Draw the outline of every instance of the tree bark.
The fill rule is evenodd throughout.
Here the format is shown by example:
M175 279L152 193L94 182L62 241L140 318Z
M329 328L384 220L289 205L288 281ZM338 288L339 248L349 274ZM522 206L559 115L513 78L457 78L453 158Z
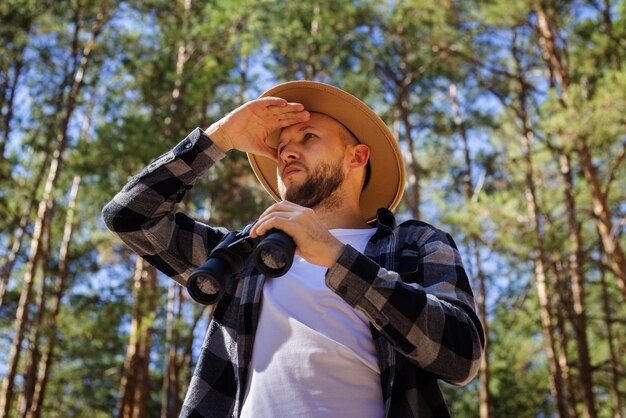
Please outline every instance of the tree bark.
M613 418L624 418L622 403L622 398L619 387L620 383L620 376L623 376L621 369L620 363L618 362L619 354L616 349L615 338L613 333L612 326L614 320L613 315L613 309L611 305L606 278L606 273L602 261L600 265L601 276L600 276L602 296L602 304L604 324L606 328L607 338L609 348L611 371L611 381L612 385L610 390L612 401Z
M574 311L571 307L571 297L566 287L563 263L560 260L552 263L553 269L555 273L556 281L555 285L559 290L554 293L554 306L559 307L566 307L566 309L557 308L555 316L557 329L559 330L558 335L559 350L558 351L558 360L564 385L564 395L566 398L567 417L572 418L577 418L576 410L577 398L577 385L572 375L571 368L572 362L569 357L569 351L570 341L565 312L569 313Z
M580 381L582 388L584 407L584 417L589 418L597 418L597 412L595 396L593 389L592 369L587 334L587 324L585 298L584 281L581 269L583 261L582 242L579 223L576 216L576 205L574 197L574 188L569 155L563 153L560 157L560 168L564 183L564 190L568 224L569 239L572 249L569 258L569 274L571 278L572 301L574 316L572 320L576 337L578 357L580 372Z
M490 377L488 349L489 345L489 328L487 316L486 299L486 279L483 271L478 242L475 236L468 238L468 244L473 250L473 256L479 290L477 297L477 302L479 317L482 323L485 335L485 352L481 361L479 378L480 384L480 405L479 409L480 413L480 418L492 418L492 412L491 399L489 387ZM457 89L455 84L450 84L449 95L451 101L454 114L453 119L453 123L457 132L461 138L464 156L465 166L465 173L463 177L464 193L468 203L473 199L474 189L472 178L472 163L467 132L462 118L460 104L457 98Z
M411 194L409 195L407 200L411 211L411 217L414 219L420 219L421 193L420 182L422 171L421 167L416 158L416 154L414 141L412 133L412 125L409 119L410 111L407 100L400 100L397 106L398 114L404 128L406 141L409 149L408 150L407 162L410 170L408 174ZM406 91L404 95L409 95Z
M34 178L28 202L25 206L24 212L17 222L18 226L9 249L5 265L0 273L0 308L3 304L10 277L24 240L26 229L31 218L31 213L38 204L37 197L40 186L43 180L50 157L50 151L53 142L55 129L55 125L54 120L49 123L44 131L46 141L43 149L44 157ZM60 85L54 101L55 105L55 114L61 114L63 110L63 101L64 91L70 87L69 77L64 78L69 81Z
M410 98L411 88L415 79L415 74L408 69L408 64L406 63L405 48L402 48L403 51L398 51L399 58L402 63L402 69L395 67L390 67L386 61L377 62L374 67L379 76L389 93L395 97L395 101L393 105L394 120L401 124L403 128L408 150L406 157L407 169L407 181L408 185L404 198L411 212L411 217L415 219L420 219L421 193L420 181L422 173L422 168L416 158L415 142L413 136L413 125L410 120L411 110L411 102ZM396 140L400 140L400 130L394 126L394 132L398 134Z
M552 309L550 301L549 288L547 281L547 256L545 255L541 222L541 213L536 195L532 154L533 130L527 108L528 86L523 75L521 62L514 32L513 33L512 55L516 66L516 80L518 84L516 101L517 105L515 109L522 128L521 143L525 168L525 188L524 193L526 198L531 230L533 234L533 248L535 252L535 278L540 308L541 324L546 346L546 351L550 375L550 387L552 396L556 405L556 417L561 418L568 416L561 372L557 357L556 346L554 339L554 330Z
M14 327L14 336L12 340L11 347L9 365L9 369L3 381L2 391L0 399L0 418L9 417L13 396L14 382L21 353L21 348L28 320L28 312L31 300L32 289L35 275L37 270L41 253L41 245L48 217L47 215L51 208L52 204L52 195L51 195L53 183L49 171L49 175L43 200L40 203L35 226L31 243L29 260L28 261Z
M596 169L592 161L591 152L585 140L580 138L580 144L577 150L580 155L584 176L590 188L593 205L593 212L597 219L598 229L603 247L604 252L607 254L611 270L617 279L617 283L623 295L624 301L626 301L626 257L621 247L615 232L612 220L612 215L607 202L607 196L603 193Z
M57 280L55 284L54 296L52 301L52 305L47 323L47 331L49 337L38 364L36 380L33 390L32 397L28 410L25 412L24 417L29 418L39 418L41 415L49 373L51 368L57 338L56 334L58 327L58 317L65 288L70 258L69 253L69 249L74 228L74 224L77 196L81 180L81 176L75 176L73 180L69 196L68 206L62 242L59 253L59 271Z
M133 286L134 300L129 345L127 350L120 387L120 396L117 409L119 418L141 418L149 415L147 411L149 393L149 365L153 331L153 322L157 301L156 269L141 258L137 258L133 280Z
M3 306L10 277L16 262L23 243L29 221L31 217L31 213L37 202L36 198L37 194L36 192L39 188L43 179L48 160L49 153L46 153L45 159L40 166L34 179L32 190L22 215L19 220L17 230L14 235L10 247L5 264L0 273L0 307Z
M542 53L542 57L547 64L551 74L551 78L553 78L561 89L561 101L566 107L569 101L568 88L570 84L569 72L567 62L566 54L558 48L555 39L555 31L546 11L538 1L533 6L536 16L536 29L539 35L538 40L539 46Z
M36 301L36 316L32 322L29 332L28 352L25 370L23 387L18 400L18 416L23 417L29 408L31 403L36 380L37 366L41 353L40 345L40 334L45 313L45 303L47 299L47 279L49 275L49 264L51 249L50 225L52 212L48 214L49 219L45 222L47 226L44 239L45 241L45 246L42 263L43 267L40 281L41 285Z
M172 408L172 390L175 377L174 372L177 348L174 344L173 334L174 332L174 311L176 286L174 281L170 281L168 292L167 314L166 325L166 343L168 347L165 363L165 367L162 386L161 409L161 418L166 418L173 416L171 412Z
M567 410L563 390L561 371L557 359L554 337L553 317L546 272L546 258L543 248L542 235L540 223L540 212L534 186L534 177L531 156L531 149L530 145L532 134L529 130L525 130L522 141L526 166L526 183L525 194L527 202L531 228L533 235L534 249L536 253L535 264L535 277L540 306L540 312L542 328L546 344L546 349L550 373L551 391L556 404L556 411L557 417L567 417Z
M174 85L172 92L168 115L164 121L164 135L167 139L173 137L172 121L175 116L181 100L181 90L183 87L183 74L185 65L188 60L188 46L185 38L189 31L189 16L191 5L191 0L183 0L182 23L181 37L179 40L177 51Z

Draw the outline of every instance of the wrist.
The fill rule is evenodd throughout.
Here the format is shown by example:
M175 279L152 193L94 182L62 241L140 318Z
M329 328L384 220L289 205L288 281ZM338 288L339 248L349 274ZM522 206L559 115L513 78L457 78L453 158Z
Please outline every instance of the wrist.
M333 266L337 261L341 255L344 249L345 245L339 241L338 240L335 244L329 247L329 252L327 260L326 267L329 268Z
M233 142L229 135L227 134L222 125L221 120L214 123L208 128L204 132L210 137L211 141L221 149L225 153L229 151L234 148Z

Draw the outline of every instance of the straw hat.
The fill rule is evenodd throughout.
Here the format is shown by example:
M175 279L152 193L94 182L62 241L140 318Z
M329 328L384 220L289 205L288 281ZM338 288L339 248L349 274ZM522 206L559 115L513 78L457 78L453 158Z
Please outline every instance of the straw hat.
M293 81L280 84L264 92L260 97L270 96L283 98L290 102L302 103L307 111L322 113L335 119L351 131L360 142L369 146L371 173L369 181L361 195L360 204L362 215L365 221L372 222L376 219L377 208L385 207L391 210L395 209L399 203L404 191L406 174L401 153L397 142L384 122L366 105L355 97L337 88L323 83L308 81ZM277 176L276 163L269 158L248 153L248 157L255 174L268 193L277 201L281 200L277 191ZM269 135L266 141L269 145L275 148L278 143L280 129Z

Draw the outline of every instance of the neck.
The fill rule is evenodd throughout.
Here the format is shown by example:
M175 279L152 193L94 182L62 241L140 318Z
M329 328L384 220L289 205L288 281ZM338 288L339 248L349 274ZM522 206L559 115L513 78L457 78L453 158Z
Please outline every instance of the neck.
M342 198L339 196L340 190L338 190L330 196L319 205L313 209L323 224L328 229L344 228L347 229L361 229L370 228L370 225L365 222L361 215L360 208L357 201L352 199Z

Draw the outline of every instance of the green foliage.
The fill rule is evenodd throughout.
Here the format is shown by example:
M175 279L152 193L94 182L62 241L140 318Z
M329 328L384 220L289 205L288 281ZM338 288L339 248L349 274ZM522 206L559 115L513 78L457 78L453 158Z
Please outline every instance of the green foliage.
M94 290L70 296L61 314L59 335L61 338L56 350L57 354L48 385L50 393L46 398L46 416L109 416L115 405L121 369L127 342L120 337L120 331L128 314L128 302L126 296L115 290L111 283Z

